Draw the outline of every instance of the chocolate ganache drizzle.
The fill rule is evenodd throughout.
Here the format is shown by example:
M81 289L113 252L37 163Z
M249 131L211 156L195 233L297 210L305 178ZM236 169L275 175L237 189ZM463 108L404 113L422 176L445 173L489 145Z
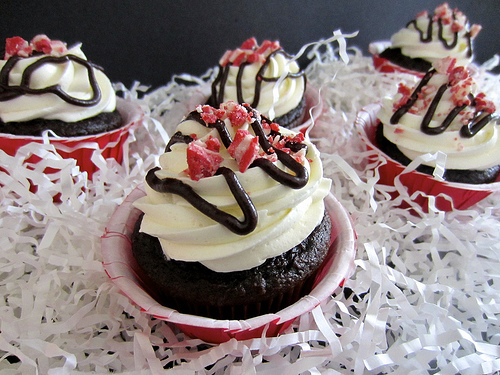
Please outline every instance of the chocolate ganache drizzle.
M253 231L257 225L257 211L252 201L241 185L236 174L230 169L226 167L219 167L216 174L224 177L228 186L244 215L243 221L219 209L214 205L208 202L195 192L190 186L175 178L158 178L155 173L159 168L152 169L147 173L146 181L151 188L158 192L175 194L184 198L198 210L207 216L223 225L236 234L244 235ZM259 167L277 182L294 189L300 189L307 184L309 176L307 169L287 153L274 147L269 141L263 129L261 117L256 115L254 110L245 105L250 112L252 117L251 127L258 138L260 147L268 154L276 153L277 157L292 173L282 170L269 160L264 158L258 158L251 163L250 168ZM193 120L204 126L216 129L224 145L227 149L231 144L232 140L224 122L218 118L214 123L205 122L198 111L193 111L185 117L184 121ZM176 143L190 143L194 139L177 131L166 146L166 152L170 152L170 147ZM286 147L296 151L307 146L298 142L288 141ZM270 135L278 135L277 131L272 131Z
M452 86L449 82L439 87L422 120L420 127L422 132L428 135L437 135L446 131L453 121L468 105L464 104L455 106L442 121L439 126L430 127L429 125L433 118L440 101L447 90ZM473 118L460 128L460 135L465 138L470 138L475 135L490 122L498 119L499 115L482 111L477 111ZM418 99L420 94L432 77L437 71L433 68L424 76L405 104L404 104L395 111L389 122L394 125L398 123L402 116L411 110L412 107ZM469 92L468 97L472 106L476 106L475 97Z
M252 103L250 103L251 107L255 108L259 105L261 92L261 87L263 82L277 82L280 77L267 77L264 75L266 70L270 63L272 58L278 54L281 54L289 59L292 57L283 50L279 49L270 54L260 68L255 76L254 98ZM220 67L218 75L212 84L212 95L210 99L210 105L217 106L225 101L224 96L226 83L230 72L230 68L233 64L229 62L225 65ZM237 75L236 81L237 99L238 103L244 103L242 79L246 67L247 67L253 63L245 62L240 64ZM286 78L296 78L305 77L304 71L300 71L296 73L287 72ZM219 90L217 93L217 87Z
M411 24L419 34L421 43L428 43L432 42L434 24L433 21L433 16L429 14L428 17L428 23L427 30L423 30L417 26L417 20L410 20L406 26L408 29ZM444 28L442 19L439 17L437 21L438 25L438 31L437 35L442 44L445 49L451 50L456 47L459 39L459 35L458 31L453 32L453 39L449 42L444 36ZM471 34L469 30L464 36L467 41L467 57L472 57L472 51ZM453 13L453 19L457 19L454 11Z
M102 70L102 68L86 60L74 55L69 54L62 56L46 56L39 59L27 66L22 75L21 83L18 85L9 85L9 77L18 62L24 58L17 56L10 57L0 72L0 101L6 101L11 100L23 95L40 95L49 93L53 93L69 104L85 107L96 105L101 99L101 92L94 73L93 68ZM89 83L93 93L91 99L80 99L69 95L63 91L60 85L53 85L48 87L37 89L30 88L30 82L32 75L37 69L46 64L63 64L69 61L72 61L85 67L88 73Z

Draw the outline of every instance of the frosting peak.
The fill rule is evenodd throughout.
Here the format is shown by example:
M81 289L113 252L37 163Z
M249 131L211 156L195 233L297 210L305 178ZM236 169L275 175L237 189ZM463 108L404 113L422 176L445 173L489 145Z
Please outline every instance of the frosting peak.
M212 85L211 105L217 106L224 102L233 101L243 104L248 103L265 116L272 120L285 114L298 106L304 94L306 84L305 75L298 65L281 47L278 41L273 42L266 40L259 46L254 38L250 38L234 51L228 50L219 61L219 73Z
M166 256L177 260L198 261L217 272L227 272L251 268L263 263L266 259L280 254L295 246L308 236L321 220L324 213L323 199L329 191L331 181L323 178L321 160L315 147L300 134L293 133L272 123L251 107L230 102L215 108L208 106L199 106L180 123L164 154L160 156L160 167L148 172L146 183L147 196L136 202L136 206L145 213L141 230L159 238Z
M457 9L451 9L447 3L437 6L432 15L425 11L420 13L403 28L391 37L391 43L393 48L400 48L403 55L413 58L421 58L432 63L447 56L451 56L457 59L457 64L462 65L468 65L472 60L472 41L481 30L481 26L475 24L469 27L467 18L462 12Z
M485 94L478 91L475 80L470 76L466 68L456 65L456 59L446 58L435 63L433 68L421 80L416 87L411 88L403 84L399 86L397 94L391 99L385 98L377 118L384 124L384 136L398 147L410 159L429 152L433 153L441 151L447 154L446 168L455 169L484 169L500 164L500 138L497 123L499 117L495 112L495 104L486 98Z
M116 107L116 96L111 83L100 67L88 62L79 45L67 49L66 44L60 41L53 41L44 35L38 35L28 42L19 37L8 38L6 42L6 50L5 59L0 61L0 117L3 122L27 121L38 118L73 122L92 117L103 112L113 112Z

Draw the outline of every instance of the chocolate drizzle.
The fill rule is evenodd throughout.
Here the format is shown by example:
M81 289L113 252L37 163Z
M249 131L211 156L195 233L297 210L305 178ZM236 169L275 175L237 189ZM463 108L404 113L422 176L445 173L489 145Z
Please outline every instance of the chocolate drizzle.
M204 214L223 225L236 234L244 235L253 231L257 224L257 211L252 201L241 185L235 173L226 167L221 167L217 170L216 175L223 175L236 201L243 212L244 220L240 221L235 217L221 210L201 197L188 185L177 179L171 178L159 179L155 173L159 168L152 169L147 173L146 181L153 190L163 193L172 193L182 196L197 209ZM253 119L251 126L259 140L260 145L267 154L276 153L277 157L285 166L291 170L292 174L280 169L270 161L264 158L256 158L249 168L259 167L277 182L294 189L300 189L307 184L309 176L308 170L291 156L282 150L273 147L265 134L260 116L258 116L250 108ZM187 115L185 120L194 120L203 125L217 130L225 147L229 147L232 141L224 122L220 120L207 124L196 110ZM168 143L166 152L170 151L170 147L175 143L181 142L188 143L190 137L177 132ZM296 141L288 144L298 150L307 146L303 145L298 146Z
M204 199L193 190L192 187L179 180L172 178L159 179L155 173L160 168L156 167L148 171L146 178L148 185L156 191L162 193L171 193L176 194L182 197L201 212L207 216L223 225L235 233L242 235L248 234L254 230L257 224L257 212L247 193L245 192L233 171L224 167L219 168L216 174L222 174L235 198L244 215L244 220L240 221L232 215L226 213Z
M165 151L166 152L170 152L171 150L171 146L174 144L179 143L183 143L188 144L194 140L191 136L187 135L183 135L182 133L178 131L169 139L169 141L166 146Z
M290 59L292 57L281 49L272 52L268 57L258 71L255 77L254 99L250 106L256 108L260 102L261 88L263 82L277 82L280 77L265 77L264 74L273 57L278 54L281 54ZM216 78L212 84L212 94L210 100L210 105L217 107L224 102L224 95L225 87L230 71L231 63L228 63L224 66L220 66L219 72ZM238 103L242 104L246 102L243 97L243 91L242 78L246 67L252 64L244 61L239 67L236 79L236 83L237 99ZM305 74L303 70L297 73L288 73L285 78L298 78L303 77L305 80ZM219 90L217 93L217 86L219 86Z
M420 126L422 132L428 135L437 135L446 131L453 121L468 105L455 106L445 118L439 126L431 127L429 126L435 114L437 108L445 92L450 88L450 83L441 85L437 91L424 116ZM499 115L478 111L474 117L466 124L461 127L460 131L460 135L465 138L470 138L475 135L491 121L498 120ZM398 108L391 117L390 123L394 125L398 123L403 115L407 113L416 102L423 88L437 71L433 68L424 76L405 104ZM472 106L476 105L474 96L469 93L469 98Z
M15 66L22 58L18 56L13 56L9 58L3 67L0 72L0 101L6 101L11 100L23 95L40 95L50 93L55 94L67 103L77 106L87 107L96 105L101 99L101 92L96 80L93 68L102 70L101 68L77 56L69 54L62 56L46 56L39 59L27 66L22 75L21 81L20 85L9 85L9 77ZM92 97L89 99L81 99L73 97L64 92L59 84L39 89L30 88L30 81L33 73L41 66L45 64L61 64L72 61L83 66L87 69L89 82L92 90Z
M424 31L417 26L417 20L411 20L406 26L408 29L411 24L419 34L420 40L423 43L429 43L432 41L433 27L433 17L429 13L428 18L429 22L428 23L427 30ZM458 43L458 32L453 32L453 39L449 42L444 36L444 26L440 17L438 20L438 38L442 44L444 48L450 50L456 47ZM471 36L470 31L467 31L464 36L467 42L467 57L472 57L472 49ZM453 18L456 18L455 12L453 12Z

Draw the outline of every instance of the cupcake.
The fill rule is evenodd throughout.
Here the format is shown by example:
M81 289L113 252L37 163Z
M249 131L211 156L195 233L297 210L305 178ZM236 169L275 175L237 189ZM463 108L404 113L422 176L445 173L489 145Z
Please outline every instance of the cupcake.
M135 205L143 214L138 221L132 237L132 251L147 289L162 304L179 312L218 319L246 319L269 313L274 313L295 302L311 290L316 276L328 254L332 224L329 216L325 211L324 199L330 190L331 181L323 177L321 161L317 149L300 134L280 127L262 116L248 105L240 105L234 102L224 102L217 108L201 104L180 123L160 159L160 166L149 171L145 183L146 196L136 200Z
M283 50L279 42L266 40L259 46L255 38L250 38L242 44L240 48L226 51L219 62L219 72L211 87L211 95L208 102L211 106L218 107L222 102L233 101L241 104L247 103L260 112L264 116L286 128L294 128L302 124L306 111L306 77L304 72L293 58Z
M500 172L500 144L498 122L500 117L495 112L495 105L477 88L475 80L471 77L465 67L456 65L456 59L446 58L436 62L415 87L409 87L404 84L400 84L396 95L391 98L384 98L372 127L370 140L393 164L399 164L398 170L389 164L384 167L387 173L381 173L381 180L390 185L394 184L394 178L406 167L416 160L420 163L415 172L404 176L405 184L413 191L420 190L424 193L430 194L426 186L437 190L440 185L443 189L434 192L456 195L455 208L466 208L475 202L469 196L471 191L481 191L492 192L486 185L495 185ZM460 189L467 193L467 202L462 202L453 190ZM433 154L437 156L429 158L425 156ZM448 203L447 208L452 209Z
M431 69L434 62L446 57L451 57L455 59L457 65L467 66L473 61L473 40L481 30L481 26L475 24L470 27L466 16L460 11L456 9L452 10L446 2L436 8L432 15L425 11L421 12L402 29L391 36L390 43L378 42L370 44L370 50L373 55L375 67L382 72L388 72L399 71L413 73L421 76Z
M101 68L87 60L79 44L68 49L64 42L52 40L44 35L37 35L29 42L19 37L7 38L4 59L0 61L0 147L10 155L14 155L19 147L32 142L42 143L44 132L48 135L51 142L62 156L75 158L81 169L87 171L91 175L96 169L90 159L94 149L99 149L105 158L112 157L120 162L122 157L121 144L127 139L129 126L140 116L137 108L130 108L129 104L123 101L117 104L117 98L110 81Z

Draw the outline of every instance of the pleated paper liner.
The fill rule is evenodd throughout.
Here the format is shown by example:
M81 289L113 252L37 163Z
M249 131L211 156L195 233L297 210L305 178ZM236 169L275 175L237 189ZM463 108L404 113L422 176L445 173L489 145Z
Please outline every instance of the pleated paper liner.
M378 55L387 48L391 46L389 41L370 42L369 50L372 55L373 64L376 70L383 73L403 73L410 74L414 75L418 77L422 77L426 74L424 73L404 68Z
M88 173L88 178L91 179L93 174L99 169L91 159L96 151L100 153L104 159L113 158L120 164L123 160L123 145L127 140L130 129L134 127L143 120L143 113L139 106L123 99L117 97L117 108L121 114L123 119L124 125L117 129L111 131L93 135L76 137L38 136L25 136L6 134L0 134L0 141L1 149L11 156L15 156L17 151L23 146L30 143L50 143L61 157L67 159L72 158L76 160L76 164L80 167L80 170ZM34 155L25 161L31 163L37 163L40 159ZM48 168L45 172L49 174L56 171Z
M104 269L116 286L146 313L156 318L177 324L182 331L189 336L213 343L220 343L234 338L242 340L267 336L277 336L292 324L297 317L312 310L331 295L353 271L356 248L356 238L353 226L348 214L339 202L330 194L325 200L327 210L332 219L332 242L329 253L315 279L312 291L293 304L275 313L262 315L245 320L220 320L182 313L160 304L147 292L147 288L140 279L140 271L132 254L130 238L135 223L141 212L133 206L133 202L144 195L143 186L138 186L117 209L111 218L101 241Z
M375 142L375 133L378 122L376 115L381 106L379 103L365 106L358 114L355 123L357 131L368 150L375 151L370 161L384 160L376 166L380 176L379 184L398 187L393 194L393 198L400 195L400 188L406 189L408 196L427 213L429 209L429 204L434 205L440 211L466 210L492 193L500 190L500 182L484 184L469 184L444 181L407 167L389 157L378 148Z

